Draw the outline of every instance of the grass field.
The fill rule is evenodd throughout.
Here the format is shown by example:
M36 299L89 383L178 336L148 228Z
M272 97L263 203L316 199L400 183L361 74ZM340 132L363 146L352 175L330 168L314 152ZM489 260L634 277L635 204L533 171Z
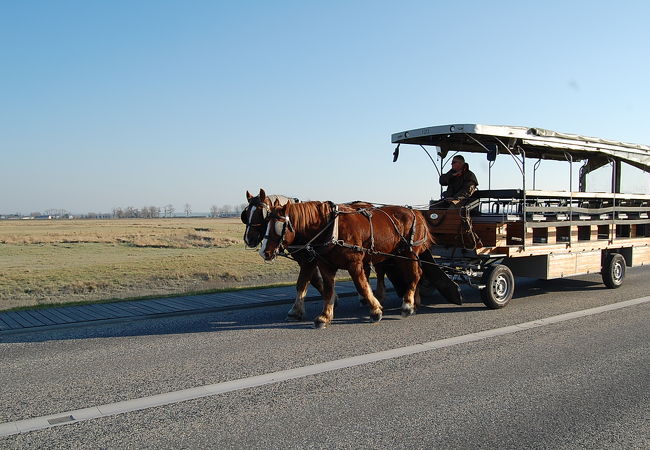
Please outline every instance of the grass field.
M282 258L270 264L264 262L256 251L245 248L243 241L244 226L238 219L177 218L171 219L69 220L0 220L0 310L37 305L176 294L290 282L295 282L298 272L298 264Z

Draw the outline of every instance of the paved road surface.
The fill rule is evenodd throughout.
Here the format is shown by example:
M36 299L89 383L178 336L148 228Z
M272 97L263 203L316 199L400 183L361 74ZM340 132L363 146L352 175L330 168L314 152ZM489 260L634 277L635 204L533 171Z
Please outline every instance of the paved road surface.
M1 448L191 447L300 448L398 447L437 448L650 448L650 303L646 303L463 344L203 398L0 438ZM342 300L334 325L324 330L313 330L309 323L284 323L286 305L69 329L2 337L0 352L2 363L0 424L237 379L508 326L647 296L649 269L631 269L623 288L608 291L596 276L550 282L522 280L516 297L506 309L495 311L484 308L475 293L467 292L472 301L460 307L442 303L427 304L415 317L400 319L397 299L390 297L384 321L377 325L368 323L367 312L352 298ZM308 316L316 316L318 304L308 304Z

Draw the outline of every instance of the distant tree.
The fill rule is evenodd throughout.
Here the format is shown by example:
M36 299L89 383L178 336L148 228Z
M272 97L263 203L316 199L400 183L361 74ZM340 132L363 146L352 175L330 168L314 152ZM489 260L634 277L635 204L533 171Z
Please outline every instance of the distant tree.
M187 216L189 217L190 216L192 212L191 205L188 203L187 202L184 206L184 211L186 215Z
M30 212L30 217L37 217L43 215L39 212L32 212L31 214Z
M151 219L152 218L158 218L160 215L160 209L159 207L151 206L146 206L141 209L140 217L145 218Z
M86 214L86 218L91 219L96 219L98 216L98 214L94 212L89 212Z
M164 217L173 217L175 210L174 206L171 204L167 204L164 208Z
M211 218L215 218L219 216L219 209L217 205L212 205L210 209L210 216Z
M137 218L139 214L139 211L135 208L131 206L128 206L125 210L125 217L128 218Z

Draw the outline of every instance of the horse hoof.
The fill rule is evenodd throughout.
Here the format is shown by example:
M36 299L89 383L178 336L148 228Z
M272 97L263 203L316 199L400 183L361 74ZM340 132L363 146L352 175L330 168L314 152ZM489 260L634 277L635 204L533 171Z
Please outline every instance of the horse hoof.
M296 322L304 320L302 315L292 314L288 314L285 320L288 322Z
M378 312L380 313L372 314L370 315L371 321L374 323L376 323L382 320L383 316L382 312Z
M415 314L415 309L412 307L403 307L401 311L401 316L403 317L407 317L411 316Z
M323 329L327 327L327 323L324 322L319 320L315 320L314 323L314 328L317 329Z

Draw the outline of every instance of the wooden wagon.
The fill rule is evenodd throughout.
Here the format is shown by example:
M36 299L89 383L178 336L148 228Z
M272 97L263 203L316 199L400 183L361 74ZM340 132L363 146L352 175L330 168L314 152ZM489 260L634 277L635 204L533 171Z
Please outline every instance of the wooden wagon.
M392 142L398 144L393 156L396 162L401 144L419 145L429 154L427 147L437 147L439 171L444 169L445 161L458 152L484 153L489 161L490 172L499 155L511 157L516 161L522 178L521 187L513 189L478 190L462 207L444 208L435 205L424 211L435 233L437 244L432 251L433 259L449 279L444 282L467 284L480 290L483 302L490 308L500 308L506 305L513 295L516 276L552 279L600 272L605 284L611 288L619 287L624 280L626 267L639 266L650 263L650 195L621 193L621 165L625 163L642 170L646 178L650 167L650 146L631 144L562 133L536 128L459 124L423 128L392 134ZM535 190L535 174L541 160L566 161L570 167L569 191ZM611 192L587 192L587 173L608 165L612 167ZM573 163L582 162L579 174L579 191L573 192ZM528 162L535 160L532 183L526 179Z

